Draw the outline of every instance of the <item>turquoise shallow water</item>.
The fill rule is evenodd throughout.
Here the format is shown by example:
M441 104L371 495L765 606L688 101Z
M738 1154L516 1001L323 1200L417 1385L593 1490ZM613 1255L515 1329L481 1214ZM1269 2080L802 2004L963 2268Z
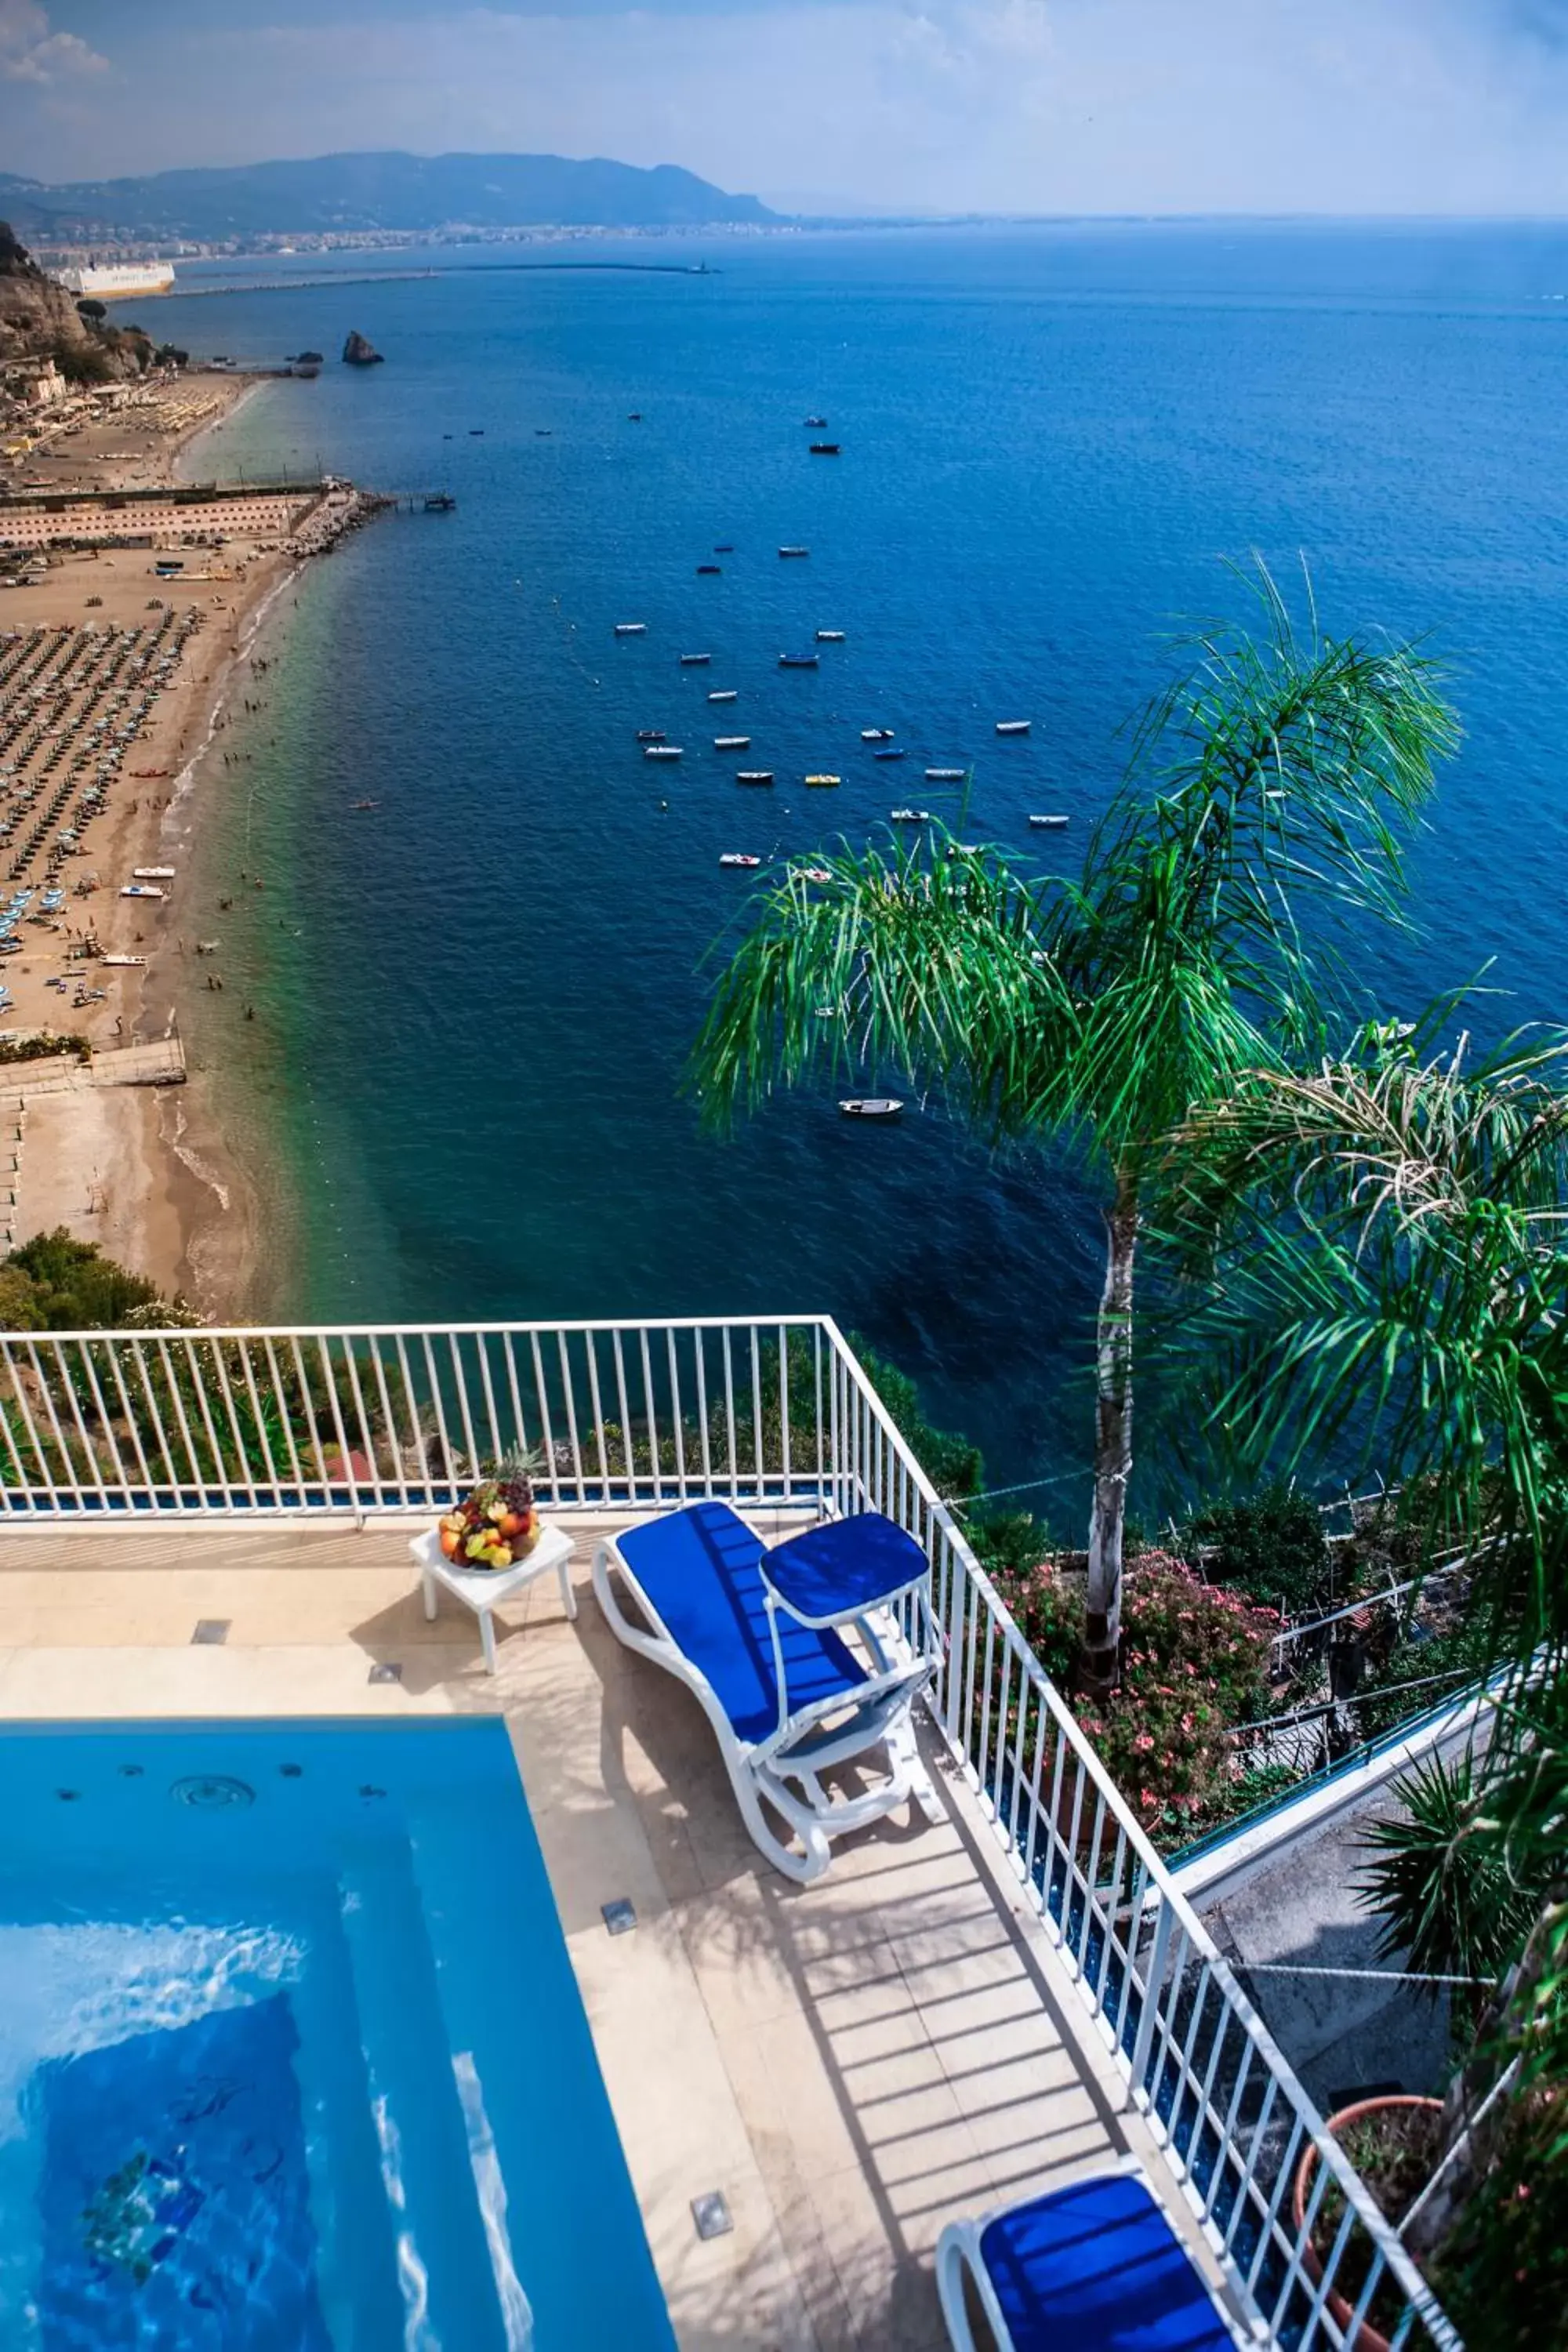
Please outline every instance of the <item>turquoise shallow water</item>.
M933 1412L978 1433L996 1477L1074 1476L1089 1431L1081 1376L1100 1256L1096 1203L1068 1173L992 1160L935 1112L884 1132L842 1123L828 1100L783 1099L730 1145L703 1139L676 1081L701 1006L700 960L745 898L720 852L804 850L832 829L863 839L904 799L933 806L925 764L977 763L970 830L1040 856L1030 808L1071 812L1056 856L1074 859L1120 772L1120 726L1162 676L1173 625L1241 602L1219 559L1258 548L1284 573L1306 551L1328 623L1429 632L1456 663L1468 739L1413 865L1424 937L1367 940L1364 975L1391 1013L1494 959L1519 1017L1563 1013L1568 947L1556 877L1568 839L1559 756L1568 702L1562 655L1568 529L1568 233L1543 229L1280 229L1192 226L849 236L651 247L716 263L710 277L473 268L425 280L171 299L157 325L194 348L261 359L365 331L387 364L269 388L207 450L256 463L327 464L388 490L451 489L456 514L390 516L312 572L225 824L225 856L267 877L225 921L228 1019L256 1119L294 1167L302 1207L292 1309L335 1318L830 1309L921 1374ZM710 736L736 730L781 780L771 794L742 793ZM632 736L662 726L688 752L674 772L647 768ZM776 668L821 625L847 632L814 673ZM903 767L874 765L858 732L886 722L911 747ZM802 420L821 412L844 455L813 460ZM838 794L807 796L788 781L818 767L844 774ZM994 719L1031 717L1027 741L997 741Z

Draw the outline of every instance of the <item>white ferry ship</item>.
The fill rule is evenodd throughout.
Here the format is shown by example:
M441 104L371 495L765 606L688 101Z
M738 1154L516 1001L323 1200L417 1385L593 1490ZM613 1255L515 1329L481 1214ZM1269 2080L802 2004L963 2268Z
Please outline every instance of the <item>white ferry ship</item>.
M169 293L174 288L175 273L173 264L154 260L147 263L80 267L63 269L58 273L59 283L77 297L95 297L106 300Z

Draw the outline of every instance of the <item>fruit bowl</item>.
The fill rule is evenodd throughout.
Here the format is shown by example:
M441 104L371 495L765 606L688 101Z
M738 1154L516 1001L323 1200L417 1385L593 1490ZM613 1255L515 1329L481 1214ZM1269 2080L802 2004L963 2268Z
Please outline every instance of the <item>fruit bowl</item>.
M471 1572L500 1572L526 1559L538 1543L542 1530L531 1485L526 1476L487 1480L439 1521L441 1552L458 1568Z

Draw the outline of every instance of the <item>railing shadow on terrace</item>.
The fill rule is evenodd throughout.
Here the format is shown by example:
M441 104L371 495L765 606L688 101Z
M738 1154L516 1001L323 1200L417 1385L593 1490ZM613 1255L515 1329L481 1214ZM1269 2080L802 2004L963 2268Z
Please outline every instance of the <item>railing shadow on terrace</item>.
M534 1489L547 1512L637 1516L716 1496L741 1507L826 1516L870 1507L888 1514L921 1542L932 1566L928 1612L938 1658L928 1696L932 1719L963 1769L1160 2153L1171 2190L1195 2216L1258 2343L1294 2352L1359 2345L1364 2322L1399 2351L1460 2352L1458 2338L1048 1679L830 1318L0 1335L0 1527L32 1529L391 1517L443 1509L479 1475L517 1450L532 1454ZM1292 2220L1292 2188L1303 2157L1317 2150L1302 2230Z

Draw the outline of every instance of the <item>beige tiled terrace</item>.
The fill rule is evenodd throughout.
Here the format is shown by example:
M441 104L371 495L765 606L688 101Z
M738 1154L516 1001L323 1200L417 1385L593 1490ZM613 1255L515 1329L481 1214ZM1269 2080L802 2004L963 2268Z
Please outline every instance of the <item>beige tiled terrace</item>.
M581 1527L574 1569L581 1608L571 1624L549 1577L498 1614L499 1674L484 1675L475 1618L444 1595L437 1622L426 1624L404 1529L65 1531L0 1538L0 1718L503 1711L508 1723L670 2312L684 2350L917 2352L944 2344L931 2263L942 2224L1147 2145L1061 1967L1020 1902L990 1832L933 1737L929 1748L947 1821L883 1823L840 1850L827 1877L803 1890L773 1873L744 1836L707 1725L690 1695L615 1642L586 1584L595 1530ZM689 2200L716 2188L729 2200L733 2232L700 2242ZM621 1895L637 1906L636 1932L608 1936L599 1906ZM227 1622L222 1643L192 1640L202 1620ZM370 1681L372 1667L392 1663L402 1681Z

